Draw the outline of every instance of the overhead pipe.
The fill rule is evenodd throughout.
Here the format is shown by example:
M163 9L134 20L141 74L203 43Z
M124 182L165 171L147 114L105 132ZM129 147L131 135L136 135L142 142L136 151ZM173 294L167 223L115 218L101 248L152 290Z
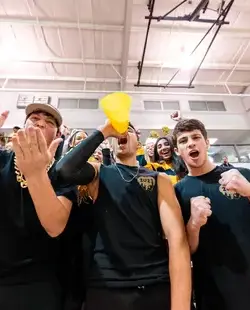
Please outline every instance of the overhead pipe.
M25 80L30 81L28 80L41 81L57 81L74 82L78 82L97 83L119 83L121 79L117 78L92 78L78 77L56 76L37 76L19 75L21 76L15 75L10 75L6 76L4 75L0 76L0 81L1 79L5 79L8 77L9 80ZM197 81L196 80L195 85L204 86L224 86L224 82L217 83L204 81ZM249 86L250 82L229 82L228 85L238 87ZM158 83L156 86L157 81L154 81L155 84L149 84L150 80L142 80L143 85L147 84L148 86L157 87ZM137 81L134 79L129 79L126 81L130 84L133 84ZM175 89L176 87L175 85L180 85L180 86L185 84L185 81L180 81L178 82L180 83L173 85ZM188 88L187 85L186 88ZM164 80L163 83L165 82Z
M98 24L84 23L80 23L79 27L83 30L105 31L116 32L120 32L124 30L124 26L118 25ZM169 32L171 28L173 32L177 33L184 32L189 33L187 32L198 33L203 33L204 29L195 27L196 28L185 26L179 26L175 28L171 26L165 25L161 27L160 25L154 26L154 24L151 28L152 31L158 31ZM77 22L68 22L45 20L39 20L39 25L42 27L55 28L59 27L69 29L77 29L78 27ZM38 24L37 20L32 19L12 18L0 16L0 24L4 24L15 25L13 24L29 25L33 26ZM221 34L226 36L235 37L250 38L250 32L248 28L235 28L233 29L229 29L221 30ZM134 26L131 28L131 32L145 32L145 27L142 25L138 26Z
M143 87L158 88L166 88L166 85L158 84L141 84L138 86ZM171 88L181 89L194 88L194 86L187 87L186 85L171 85Z
M250 94L237 94L231 93L233 94L223 93L214 93L184 92L153 92L147 91L149 92L143 91L126 91L127 94L136 95L148 95L167 96L194 96L215 97L232 97L245 98L250 97ZM84 94L96 94L100 96L114 92L114 90L99 91L87 90L83 90L55 89L42 89L12 88L8 88L4 89L0 88L0 92L8 92L29 93L66 93L79 94L77 93ZM236 113L232 113L230 114L234 114Z
M82 58L66 58L54 57L52 58L25 58L1 59L2 61L12 63L10 62L31 63L50 63L73 64L82 64ZM122 61L118 60L92 59L85 58L84 61L85 65L109 65L120 66ZM153 68L161 67L162 68L176 69L179 65L171 62L169 63L163 63L159 61L144 61L144 67ZM227 71L232 69L232 64L228 63L207 63L204 65L203 63L202 69L215 70L223 70ZM236 70L245 71L250 71L250 64L238 64ZM128 60L128 66L132 67L137 65L139 61L133 60Z
M185 21L190 22L190 18L189 15L185 15L187 16L181 16L177 17L169 16L166 17L161 19L160 17L154 16L153 15L152 20L156 20L159 21L163 20L170 21ZM215 22L215 20L213 19L207 19L195 18L192 22L204 23L208 23L210 24ZM229 22L225 22L227 21L223 22L223 25L229 24ZM149 19L148 15L145 19Z

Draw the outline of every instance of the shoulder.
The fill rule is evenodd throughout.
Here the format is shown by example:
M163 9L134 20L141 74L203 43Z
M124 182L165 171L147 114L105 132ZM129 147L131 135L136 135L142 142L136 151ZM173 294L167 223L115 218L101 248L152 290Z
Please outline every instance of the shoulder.
M3 168L9 161L13 159L14 155L14 152L5 150L1 150L0 153L0 167Z
M14 152L13 151L5 150L0 150L0 157L3 158L3 157L6 158L12 158L10 157L14 156Z
M78 191L76 186L73 186L63 182L57 178L56 167L57 162L56 161L48 173L49 177L51 181L51 184L55 192L58 197L61 196L65 197L74 203L75 202L77 201L77 195Z
M176 196L179 202L182 200L183 191L185 188L185 184L187 180L186 181L186 177L184 177L184 178L177 183L176 183L174 187Z
M221 173L234 169L238 169L232 166L226 166L222 164L222 165L216 167L215 172L219 172Z
M95 169L96 173L96 175L95 180L99 179L101 182L105 182L110 181L110 177L111 179L115 174L119 172L118 171L115 164L107 165L96 163L91 163Z
M98 163L91 163L93 167L94 167L97 172L101 172L101 171L103 172L116 170L116 168L115 164L107 165L102 164Z
M172 188L173 186L172 182L170 178L167 174L163 173L157 173L158 177L157 176L158 182L158 189L162 191L165 191L167 187L168 188Z
M185 177L179 181L179 182L175 184L175 190L179 192L180 192L184 189L186 184L189 180L188 176Z
M178 200L182 207L183 207L183 204L189 203L191 197L197 196L200 195L200 186L199 186L195 183L200 181L196 178L186 176L174 186L175 190L175 193Z
M236 168L237 167L233 167L230 169L235 169L239 171L249 182L250 180L250 169L238 167Z
M221 173L223 173L228 171L235 170L239 171L242 175L248 179L250 179L250 169L242 167L226 166L221 166L217 167L217 170Z

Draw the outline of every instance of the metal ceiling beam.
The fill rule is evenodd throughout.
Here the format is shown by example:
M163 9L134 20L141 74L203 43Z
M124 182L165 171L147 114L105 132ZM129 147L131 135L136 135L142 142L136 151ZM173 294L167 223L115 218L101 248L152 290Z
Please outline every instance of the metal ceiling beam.
M122 62L120 60L92 59L86 59L82 60L81 58L64 58L54 57L52 58L28 58L10 59L6 59L6 62L29 63L47 63L70 64L82 64L84 60L84 65L108 65L121 66ZM169 62L169 63L157 61L144 61L144 67L151 68L176 69L181 64L177 63ZM202 65L201 69L208 70L221 70L230 71L234 67L234 63L206 63ZM250 64L238 64L235 70L238 71L250 71ZM135 60L128 60L128 67L137 67L139 61Z
M132 22L133 1L134 0L126 0L125 15L124 23L123 38L123 48L122 52L121 71L121 90L124 90L126 87L127 72L129 53L130 41L130 37Z
M243 98L250 97L250 94L244 94L234 93L230 94L226 93L217 93L194 92L195 91L187 92L179 92L175 91L175 92L167 90L168 91L161 92L160 89L157 91L147 91L139 90L135 91L126 91L127 94L131 94L131 95L135 94L146 95L157 95L159 99L159 94L163 96L165 95L169 96L171 95L175 95L179 97L182 96L192 96L215 97L236 97ZM80 89L82 90L76 89L52 89L44 88L46 89L38 88L39 89L31 88L9 88L1 89L0 87L0 92L7 92L30 93L64 93L81 94L85 93L90 94L96 94L97 98L101 96L102 95L111 93L114 91L113 89L109 90L102 91L98 90L86 90ZM232 114L238 114L236 113L229 113Z
M190 57L193 55L215 26L217 26L217 28L199 64L187 85L187 89L192 87L197 75L201 68L221 28L224 23L231 8L235 0L230 0L225 8L223 7L219 13L217 19L212 21L212 25L206 32L198 43L192 51ZM153 4L150 10L149 16L144 17L147 19L148 17L148 23L145 41L144 43L144 47L141 60L138 64L138 80L136 84L133 85L136 87L152 87L167 88L176 87L171 83L182 69L182 66L177 70L165 85L162 81L160 84L158 80L155 84L152 82L148 84L141 82L141 77L143 69L144 59L146 51L149 31L151 27L151 22L153 17L154 9L154 0L152 0ZM189 15L189 21L193 21L194 19L199 18L200 11L203 10L204 13L206 9L210 0L201 0L191 15ZM162 19L166 19L169 14L175 10L180 6L186 3L187 0L184 0L176 6L170 11L163 16L158 16L158 21L161 21ZM176 21L180 18L176 17ZM229 91L228 84L226 86Z
M241 93L242 94L249 94L250 96L250 83L249 85L244 87Z
M0 80L4 80L8 79L9 83L13 80L40 81L59 81L78 82L97 83L120 83L120 79L118 78L92 78L78 77L56 76L40 76L18 75L9 75L7 76L0 76ZM226 82L222 81L216 82L210 81L212 82L206 81L197 81L193 84L195 85L204 86L224 86ZM239 87L248 86L250 85L250 82L234 82L230 81L232 82L227 82L228 86L235 86ZM141 83L144 84L156 84L160 82L157 80L150 80L142 79ZM136 82L138 80L134 79L127 79L127 83L132 84ZM187 81L178 81L174 84L177 85L183 85L187 83ZM162 84L167 83L167 80L161 80L160 83Z
M240 12L238 11L246 12L250 12L250 2L246 1L245 1L244 5L243 3L241 4L236 2L233 7L232 10L233 11ZM171 7L179 3L180 0L168 0L167 3L169 7ZM217 9L216 2L215 0L215 4L211 3L211 7L215 9ZM190 5L192 8L192 5L195 5L196 1L195 2L195 3ZM219 2L218 0L217 2Z
M75 22L68 22L45 20L39 20L39 26L43 27L54 28L61 28L76 29L79 27L83 30L108 31L117 32L121 32L124 30L124 26L120 25L82 23L78 24ZM197 27L192 25L188 25L184 26L179 25L161 24L160 23L151 26L151 31L158 31L176 33L192 33L196 34L204 33L204 27ZM6 17L6 15L0 15L0 24L15 25L28 25L33 26L37 25L37 20L29 18L14 18ZM245 28L225 28L220 30L220 36L224 36L246 38L250 38L250 33L249 29ZM145 33L145 25L141 25L137 26L131 26L131 32L141 32Z

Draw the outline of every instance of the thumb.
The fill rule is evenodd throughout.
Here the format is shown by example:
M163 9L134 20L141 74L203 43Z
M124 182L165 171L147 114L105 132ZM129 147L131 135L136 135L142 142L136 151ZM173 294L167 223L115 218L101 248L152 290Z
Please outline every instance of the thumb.
M53 140L49 147L49 153L51 154L52 158L54 157L57 149L59 145L63 140L60 138L56 138L58 139Z
M1 117L5 118L6 119L8 117L9 113L8 109L7 111L5 111L1 113Z
M4 111L4 112L0 114L0 126L1 128L4 124L4 123L6 120L9 114L9 111Z

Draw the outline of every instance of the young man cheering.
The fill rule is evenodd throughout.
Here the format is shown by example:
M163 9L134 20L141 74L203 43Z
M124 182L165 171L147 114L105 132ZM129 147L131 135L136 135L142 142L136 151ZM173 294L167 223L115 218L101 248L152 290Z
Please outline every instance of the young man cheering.
M0 151L0 195L1 199L0 218L0 309L9 310L45 310L61 310L61 299L60 286L57 280L57 260L59 241L52 237L57 237L64 230L75 196L75 191L70 187L59 185L54 176L54 154L61 139L57 139L62 119L58 111L48 104L32 104L26 107L25 129L19 130L12 140L12 151ZM8 115L8 111L0 115L0 126L2 126ZM57 214L61 214L58 222Z
M217 167L209 161L207 153L209 146L206 129L200 121L193 119L179 121L174 130L173 135L177 151L188 167L189 174L176 185L176 194L182 209L185 221L190 249L193 254L194 282L197 310L222 310L249 309L250 301L250 224L250 204L249 200L250 194L250 170L241 168L235 170L228 167Z
M131 309L138 310L156 309L161 310L189 310L191 293L190 256L181 214L170 179L165 175L138 166L136 159L136 153L138 146L138 138L134 127L130 124L128 131L124 136L119 135L113 128L110 123L106 123L67 154L57 165L59 177L64 181L82 185L88 185L88 190L93 202L92 210L93 214L93 224L89 233L93 248L86 302L86 310L116 309L125 310ZM89 158L103 141L110 137L116 137L115 153L116 157L116 164L108 166L95 163L88 163ZM166 245L165 236L168 241L168 249Z

